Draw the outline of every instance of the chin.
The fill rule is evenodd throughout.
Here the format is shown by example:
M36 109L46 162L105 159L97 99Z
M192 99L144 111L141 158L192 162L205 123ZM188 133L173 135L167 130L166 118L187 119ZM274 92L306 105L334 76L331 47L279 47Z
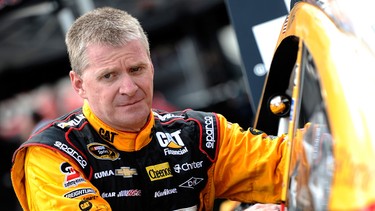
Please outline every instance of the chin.
M119 124L122 129L119 129L123 131L133 132L137 132L143 129L147 123L147 118L146 118L142 120L140 118L136 117L131 117L124 121L119 120ZM133 121L136 120L138 121Z
M120 116L120 121L124 119L130 119L130 121L138 120L139 118L140 122L143 122L142 118L147 120L150 113L150 110L142 109L135 109L133 110L128 110L125 112L121 112L114 116L114 118L119 118Z

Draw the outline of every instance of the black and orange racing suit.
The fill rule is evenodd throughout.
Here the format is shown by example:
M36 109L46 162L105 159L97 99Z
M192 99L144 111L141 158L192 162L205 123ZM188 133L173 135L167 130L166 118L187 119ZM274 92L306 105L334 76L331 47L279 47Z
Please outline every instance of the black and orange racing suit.
M275 203L280 202L282 183L282 174L284 170L285 136L273 137L250 128L245 131L237 124L232 124L219 114L189 110L169 113L153 110L145 127L138 133L125 132L113 129L98 119L91 111L86 102L82 108L56 120L32 135L15 153L11 175L13 185L18 198L24 210L179 210L213 210L214 198L225 198L245 202L260 202Z

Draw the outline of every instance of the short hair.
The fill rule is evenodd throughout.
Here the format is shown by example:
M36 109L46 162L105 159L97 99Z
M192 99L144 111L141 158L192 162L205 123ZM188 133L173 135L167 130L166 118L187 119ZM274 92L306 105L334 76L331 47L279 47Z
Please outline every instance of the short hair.
M142 27L137 19L128 13L122 10L109 7L104 7L100 8L97 8L79 17L71 26L66 35L65 41L72 70L80 74L89 65L88 62L86 51L87 46L91 44L101 44L116 47L122 46L135 39L140 39L147 51L149 56L150 56L149 42L147 36Z

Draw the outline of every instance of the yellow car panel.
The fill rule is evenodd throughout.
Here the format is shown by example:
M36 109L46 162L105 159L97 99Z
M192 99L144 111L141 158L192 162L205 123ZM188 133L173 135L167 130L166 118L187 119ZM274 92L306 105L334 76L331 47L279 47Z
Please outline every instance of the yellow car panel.
M284 197L288 210L375 210L375 165L371 162L375 160L375 112L373 99L375 94L375 58L374 49L355 29L357 25L350 21L350 17L343 13L338 16L334 16L338 13L327 5L314 4L313 1L297 2L292 9L281 30L275 53L274 62L271 66L269 76L274 71L296 72L291 74L293 85L291 97L293 102L289 120L290 166L286 175ZM297 53L293 70L278 70L277 65L281 63L278 59L282 53L278 52L279 48L288 48L284 46L291 39L296 39ZM304 102L309 102L309 95L310 91L316 91L321 97L321 102L305 120L304 124L311 122L302 130L297 130L301 125ZM310 78L317 82L315 90L309 90L309 82Z

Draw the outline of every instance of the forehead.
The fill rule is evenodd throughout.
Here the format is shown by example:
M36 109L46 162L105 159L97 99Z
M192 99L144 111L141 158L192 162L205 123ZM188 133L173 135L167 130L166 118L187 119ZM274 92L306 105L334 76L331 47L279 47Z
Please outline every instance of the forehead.
M102 65L115 62L133 62L131 61L138 62L142 61L144 62L150 60L146 49L140 40L133 40L123 45L119 46L115 46L99 44L91 44L87 47L86 51L88 56L89 62L89 66L96 65Z
M121 45L102 44L92 43L94 44L89 44L86 49L87 54L91 57L96 57L94 58L100 57L104 57L107 55L111 55L111 53L116 54L123 52L121 53L129 53L133 52L138 54L142 54L147 53L146 49L140 40L133 40Z

